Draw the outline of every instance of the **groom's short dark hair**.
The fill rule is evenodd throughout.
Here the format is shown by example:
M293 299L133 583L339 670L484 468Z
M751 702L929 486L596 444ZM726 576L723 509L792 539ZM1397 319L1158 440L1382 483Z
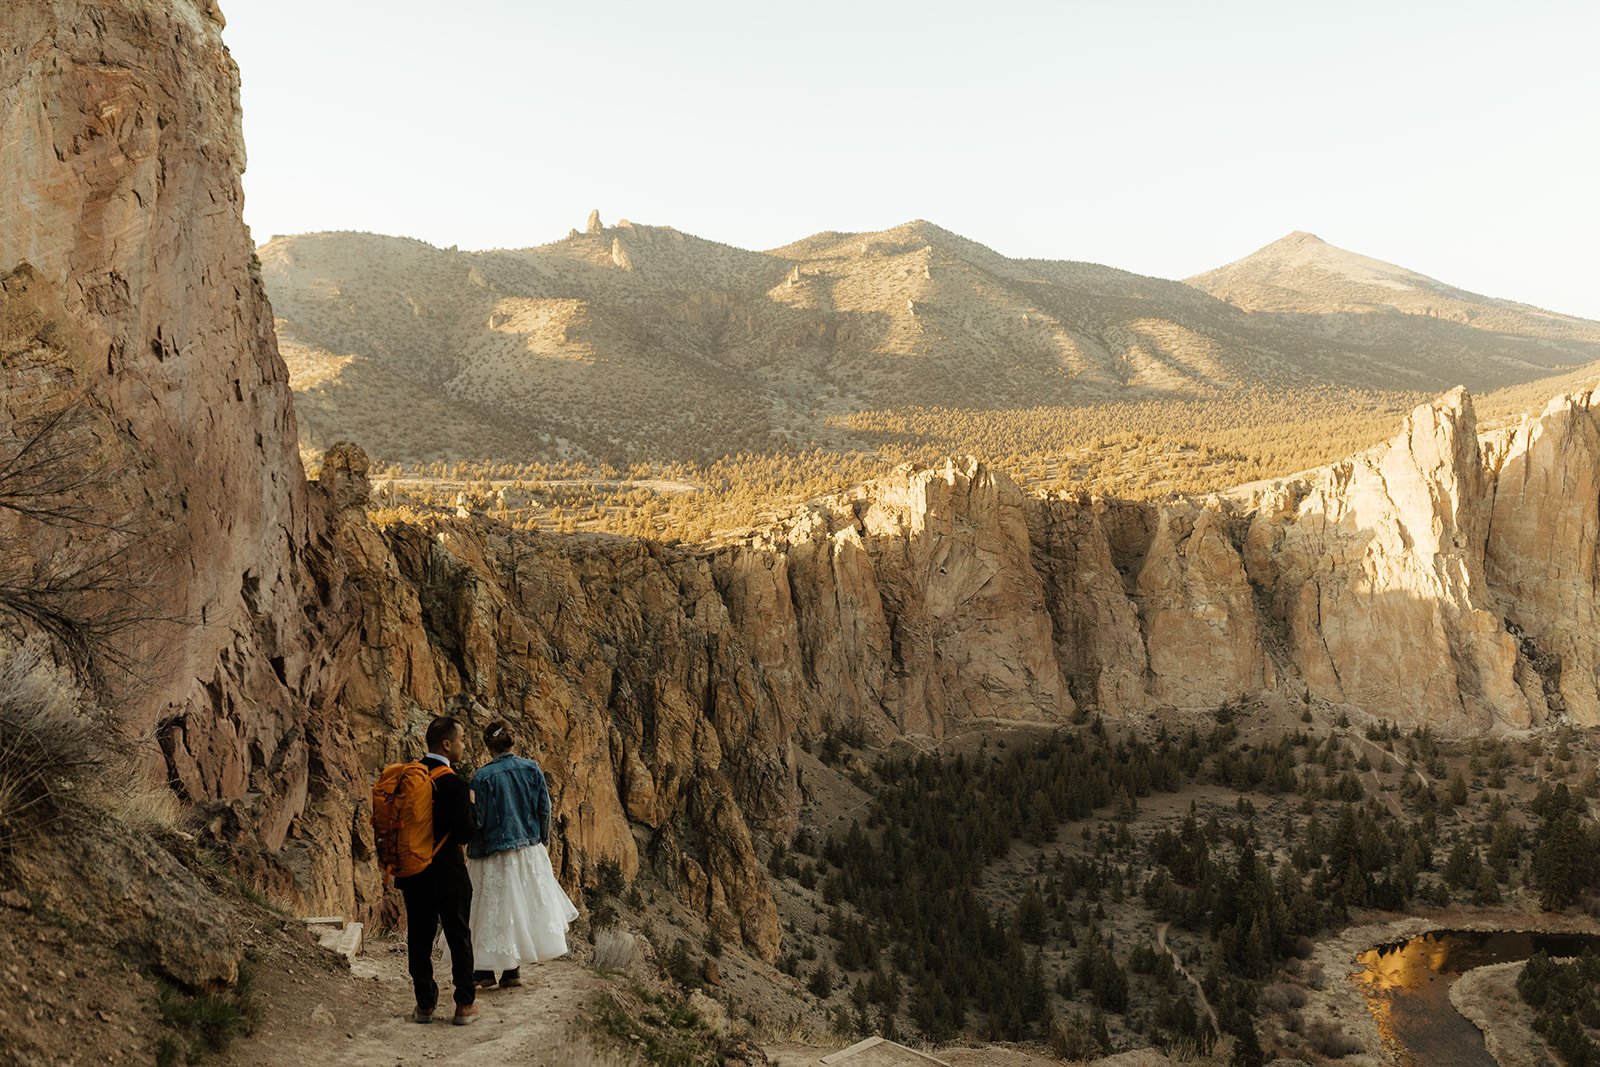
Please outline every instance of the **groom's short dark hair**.
M449 716L442 716L433 719L428 725L425 736L427 746L430 751L434 751L441 742L450 737L461 727L459 721Z

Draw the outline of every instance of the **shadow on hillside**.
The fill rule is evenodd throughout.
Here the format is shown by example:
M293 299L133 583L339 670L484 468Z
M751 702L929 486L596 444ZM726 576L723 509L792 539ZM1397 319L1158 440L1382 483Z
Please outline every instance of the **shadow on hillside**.
M1322 314L1279 312L1254 313L1297 336L1314 338L1321 344L1306 351L1307 367L1328 380L1370 387L1373 374L1383 374L1393 386L1438 391L1461 385L1478 394L1557 375L1600 360L1600 343L1576 339L1544 338L1493 331L1457 321L1401 313L1400 311ZM1365 373L1353 373L1353 366L1365 367Z

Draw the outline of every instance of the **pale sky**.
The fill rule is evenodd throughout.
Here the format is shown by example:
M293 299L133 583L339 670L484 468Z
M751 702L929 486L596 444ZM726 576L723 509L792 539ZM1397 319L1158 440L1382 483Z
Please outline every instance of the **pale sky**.
M1175 279L1236 259L1294 229L1475 291L1600 320L1600 2L1566 2L1228 2L836 2L655 2L508 0L223 0L226 40L241 68L247 153L246 216L256 238L327 229L367 230L467 248L522 247L560 239L597 207L604 220L659 224L746 248L771 248L822 230L877 230L922 217L1011 256L1092 261Z

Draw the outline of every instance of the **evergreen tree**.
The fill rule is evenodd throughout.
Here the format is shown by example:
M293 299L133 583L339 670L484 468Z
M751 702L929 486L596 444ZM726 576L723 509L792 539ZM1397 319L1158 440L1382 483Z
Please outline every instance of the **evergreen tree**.
M1017 932L1021 939L1031 944L1042 945L1046 940L1049 922L1044 900L1036 884L1030 884L1018 904L1015 923Z

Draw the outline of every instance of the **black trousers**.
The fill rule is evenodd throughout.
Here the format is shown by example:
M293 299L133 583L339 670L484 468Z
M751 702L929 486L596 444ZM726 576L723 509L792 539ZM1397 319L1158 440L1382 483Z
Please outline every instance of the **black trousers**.
M436 863L426 870L399 883L404 897L407 916L408 961L418 1006L430 1009L438 1004L438 988L433 975L432 946L441 924L450 953L454 1000L457 1005L472 1004L475 998L473 951L469 923L472 888L466 868Z

